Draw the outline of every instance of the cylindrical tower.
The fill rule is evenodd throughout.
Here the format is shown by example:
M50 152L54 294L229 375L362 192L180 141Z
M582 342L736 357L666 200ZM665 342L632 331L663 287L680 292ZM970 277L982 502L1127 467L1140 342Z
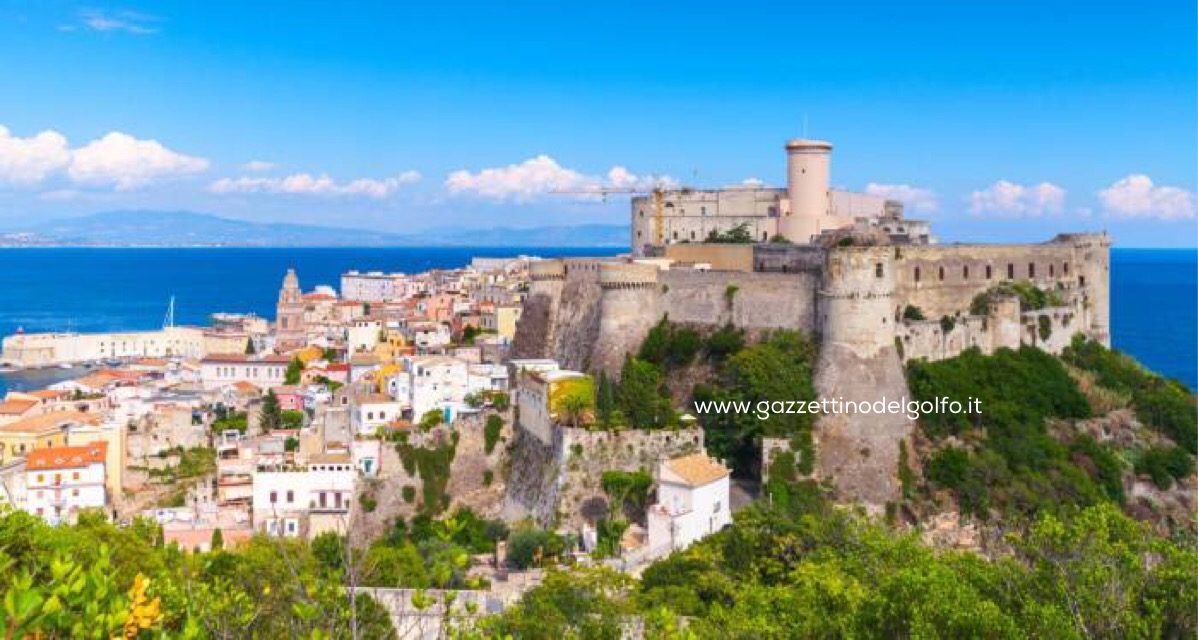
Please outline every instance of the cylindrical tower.
M820 233L822 220L829 213L829 185L831 144L823 141L804 139L793 139L786 144L787 158L787 184L790 212L779 220L778 230L780 234L794 243L807 244Z
M893 249L887 246L863 247L831 247L827 252L819 299L819 325L824 343L847 347L861 357L873 357L885 349L893 349L895 332L893 315L895 284Z

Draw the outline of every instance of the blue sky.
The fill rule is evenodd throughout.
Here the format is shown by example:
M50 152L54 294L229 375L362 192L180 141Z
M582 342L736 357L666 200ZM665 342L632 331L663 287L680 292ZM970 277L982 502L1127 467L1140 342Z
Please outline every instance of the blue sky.
M834 142L833 184L904 196L913 214L933 219L943 240L1042 239L1060 230L1109 229L1122 246L1194 246L1198 238L1194 194L1198 180L1198 18L1193 0L1169 2L859 3L607 3L570 7L565 3L378 3L240 2L76 3L0 0L0 229L36 220L117 208L187 209L246 219L325 223L409 232L445 225L512 226L627 221L627 202L578 201L545 191L610 184L640 186L661 175L695 186L721 186L755 178L774 185L783 183L785 139L807 133Z

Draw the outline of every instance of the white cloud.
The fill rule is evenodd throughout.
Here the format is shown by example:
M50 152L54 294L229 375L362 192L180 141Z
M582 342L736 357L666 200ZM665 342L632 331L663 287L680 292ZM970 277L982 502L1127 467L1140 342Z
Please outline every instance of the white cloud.
M66 137L57 132L48 130L26 138L12 136L7 128L0 126L0 184L23 186L32 185L40 182L68 165L71 159L71 154Z
M452 195L469 195L494 201L527 201L547 194L560 193L564 195L589 197L589 191L598 194L603 188L636 191L652 189L656 186L677 186L677 180L667 176L641 176L633 173L622 166L613 166L604 177L588 175L562 166L549 155L540 155L520 163L498 168L487 168L474 173L464 170L452 172L445 181L445 187Z
M1141 174L1132 174L1118 181L1098 192L1098 197L1108 215L1113 217L1132 218L1154 218L1164 220L1193 219L1196 215L1195 194L1178 187L1154 185L1149 176Z
M402 186L415 183L421 180L420 172L406 171L396 176L382 179L359 178L348 182L338 183L326 174L316 176L306 173L301 173L279 178L253 177L223 178L212 183L208 190L219 194L242 193L260 193L335 196L362 196L379 199L389 196Z
M96 186L112 186L121 191L131 190L144 186L157 178L196 173L207 170L209 163L206 159L185 155L171 150L154 140L141 140L120 132L111 132L99 139L91 142L75 151L68 173L71 179L80 184Z
M760 179L755 177L750 177L743 180L740 184L743 186L759 188L764 186L764 182Z
M869 183L865 190L867 194L903 202L906 208L915 212L928 214L938 212L940 204L937 194L929 189L903 184L887 184Z
M253 172L259 172L268 171L274 168L276 166L273 162L258 160L253 160L240 166L242 170Z
M986 189L974 192L968 197L970 213L975 215L990 214L1020 216L1034 216L1059 213L1063 210L1066 192L1063 188L1048 182L1043 182L1037 185L1021 185L1005 180L999 180Z
M159 32L158 28L149 24L155 22L158 18L137 12L123 11L111 14L95 10L85 10L80 15L80 19L83 25L92 30L103 32L119 31L137 35L149 35ZM74 30L64 28L62 30Z
M12 135L7 128L0 126L0 186L34 187L53 179L62 177L79 186L114 187L118 190L128 190L144 186L155 179L204 171L210 166L207 160L178 153L153 140L142 140L121 132L112 132L81 147L72 149L66 137L56 131L48 130L23 138Z

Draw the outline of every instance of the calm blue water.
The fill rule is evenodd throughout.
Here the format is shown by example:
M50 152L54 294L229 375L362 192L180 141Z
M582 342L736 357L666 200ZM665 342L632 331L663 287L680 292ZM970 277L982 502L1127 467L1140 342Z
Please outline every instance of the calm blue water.
M302 289L309 291L320 283L340 289L340 275L349 269L412 273L467 265L472 257L613 255L620 250L605 248L450 248L171 248L36 248L0 249L0 335L10 335L20 327L27 332L140 330L161 328L171 295L175 296L175 324L207 324L213 312L254 313L273 320L281 280L289 267L296 268ZM71 376L71 372L60 370L0 374L0 397L7 388L37 388Z
M540 255L546 257L566 255L611 255L612 249L397 248L393 249L88 249L0 249L0 282L5 287L0 302L0 335L9 335L19 327L31 332L65 330L88 331L151 329L161 326L170 295L176 296L176 323L204 324L212 312L251 312L273 319L278 287L287 267L295 267L305 291L320 283L339 287L339 275L349 269L411 272L463 266L474 256ZM1114 346L1131 354L1152 369L1198 388L1198 250L1115 249L1112 253L1112 325ZM30 380L27 373L9 381L0 373L0 394L9 385L22 388L44 385L65 372L49 370Z

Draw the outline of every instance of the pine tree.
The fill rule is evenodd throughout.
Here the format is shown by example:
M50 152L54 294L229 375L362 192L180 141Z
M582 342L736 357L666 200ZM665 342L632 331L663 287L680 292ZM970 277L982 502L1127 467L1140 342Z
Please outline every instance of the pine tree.
M285 373L285 384L292 385L298 384L300 383L304 366L302 361L298 356L294 356L290 362Z
M246 345L244 351L245 355L255 355L256 351L252 337L247 337Z
M211 551L223 550L223 536L222 531L219 527L214 529L211 537L210 548Z
M267 391L263 399L261 414L259 423L263 432L268 433L273 430L280 428L282 423L282 415L278 399L273 390L273 389Z
M606 373L601 371L600 374L596 396L596 410L600 423L603 428L611 427L612 415L616 408L615 391L613 385L607 377Z

